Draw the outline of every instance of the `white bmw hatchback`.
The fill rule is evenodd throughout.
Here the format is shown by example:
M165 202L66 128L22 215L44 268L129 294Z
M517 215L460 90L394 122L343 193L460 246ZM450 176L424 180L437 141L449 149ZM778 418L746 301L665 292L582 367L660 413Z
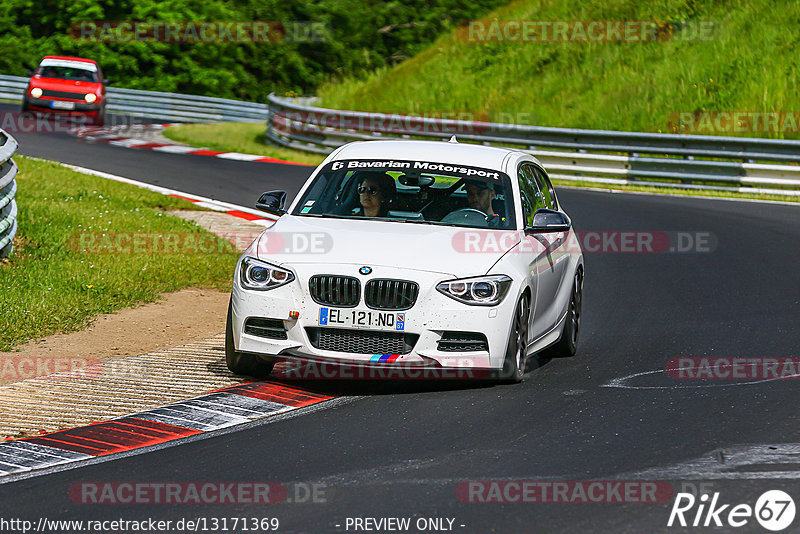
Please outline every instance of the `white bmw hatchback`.
M550 356L573 356L580 327L584 270L583 255L569 220L542 165L530 155L519 151L451 142L390 140L350 143L334 151L312 174L287 210L284 191L264 192L256 206L279 218L250 245L237 264L228 316L225 348L227 366L236 374L267 376L278 359L373 368L463 370L511 381L522 381L527 358L543 351Z

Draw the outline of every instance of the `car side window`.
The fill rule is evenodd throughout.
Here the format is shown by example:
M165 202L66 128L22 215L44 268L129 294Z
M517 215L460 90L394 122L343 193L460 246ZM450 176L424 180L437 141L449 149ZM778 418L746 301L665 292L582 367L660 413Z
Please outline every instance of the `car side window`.
M532 226L533 218L533 212L530 193L527 183L525 179L522 167L519 168L518 175L518 180L520 192L521 204L521 213L523 217L524 226Z
M541 194L535 184L530 170L526 164L519 167L518 178L522 202L522 212L526 226L533 226L533 218L536 211L542 207L544 207Z
M556 192L549 177L546 172L544 172L540 169L543 178L546 186L550 194L554 207L553 209L560 209L559 203L557 197Z
M534 212L542 208L548 207L546 204L545 199L542 193L542 188L537 181L533 165L527 164L523 164L523 172L531 190L534 192Z
M546 173L538 167L532 166L532 171L535 177L537 185L542 192L544 199L545 206L550 209L558 210L558 204L554 189Z

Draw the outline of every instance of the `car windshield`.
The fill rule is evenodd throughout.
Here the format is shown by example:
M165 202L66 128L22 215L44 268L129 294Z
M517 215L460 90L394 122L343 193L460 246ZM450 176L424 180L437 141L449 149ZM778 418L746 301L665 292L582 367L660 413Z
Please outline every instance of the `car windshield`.
M329 163L321 170L295 207L292 215L338 218L372 218L413 223L482 228L515 229L515 222L511 181L505 173L494 170L455 164L421 161L340 160Z
M35 74L42 77L78 81L99 82L97 73L90 70L69 66L71 67L61 66L40 66L37 70Z

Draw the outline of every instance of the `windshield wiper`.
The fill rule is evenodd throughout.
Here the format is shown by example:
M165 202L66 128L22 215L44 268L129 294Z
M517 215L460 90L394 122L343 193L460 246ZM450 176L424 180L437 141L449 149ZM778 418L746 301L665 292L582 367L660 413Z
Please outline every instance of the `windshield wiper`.
M300 213L294 216L325 218L350 219L353 219L357 217L343 215L339 215L327 213Z
M304 213L297 216L305 216L321 218L330 218L354 220L370 220L396 222L417 222L402 218L374 217L366 217L359 215L348 215L324 213Z
M352 220L370 220L374 221L397 222L415 224L421 224L453 227L462 228L489 229L502 230L506 228L499 228L479 227L454 223L444 223L440 221L423 220L417 219L396 218L368 217L348 215L340 215L325 213L305 213L296 215L298 216L324 218L330 218Z

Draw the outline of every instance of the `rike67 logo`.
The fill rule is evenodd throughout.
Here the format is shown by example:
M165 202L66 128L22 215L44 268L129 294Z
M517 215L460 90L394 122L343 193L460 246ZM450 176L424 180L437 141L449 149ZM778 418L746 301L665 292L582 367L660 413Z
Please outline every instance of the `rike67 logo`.
M719 491L710 496L704 493L698 499L691 493L677 493L667 524L668 527L726 527L739 528L751 523L754 518L764 528L771 531L781 531L789 527L794 520L796 512L795 504L791 496L780 490L771 490L762 494L756 501L754 506L744 503L736 504L722 503Z

